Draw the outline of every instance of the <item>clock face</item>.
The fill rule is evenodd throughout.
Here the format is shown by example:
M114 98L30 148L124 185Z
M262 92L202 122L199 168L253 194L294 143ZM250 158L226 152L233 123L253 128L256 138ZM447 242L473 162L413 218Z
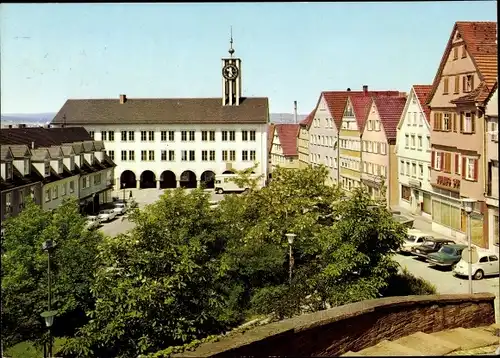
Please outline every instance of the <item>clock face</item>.
M222 73L225 79L232 80L238 77L238 69L235 65L231 64L228 64L223 67Z

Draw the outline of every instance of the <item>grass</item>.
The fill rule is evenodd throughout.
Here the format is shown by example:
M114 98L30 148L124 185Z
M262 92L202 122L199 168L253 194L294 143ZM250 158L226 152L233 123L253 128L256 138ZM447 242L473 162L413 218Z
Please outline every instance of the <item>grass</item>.
M32 342L28 341L24 341L17 344L5 350L4 356L14 358L39 358L43 357L43 347L37 348ZM65 340L64 338L55 338L54 341L53 351L53 355L56 355L60 348L63 344Z

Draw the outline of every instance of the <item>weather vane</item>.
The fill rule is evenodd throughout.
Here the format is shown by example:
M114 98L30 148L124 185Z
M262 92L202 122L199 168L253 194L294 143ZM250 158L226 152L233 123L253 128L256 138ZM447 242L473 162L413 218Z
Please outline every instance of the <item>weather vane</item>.
M228 51L231 57L232 57L235 51L233 48L233 44L232 29L232 25L230 28L230 47L229 51Z

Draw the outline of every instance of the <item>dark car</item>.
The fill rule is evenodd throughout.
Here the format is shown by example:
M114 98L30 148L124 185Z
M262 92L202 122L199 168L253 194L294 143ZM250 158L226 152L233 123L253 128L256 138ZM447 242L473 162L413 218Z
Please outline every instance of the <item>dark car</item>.
M431 239L427 239L422 245L418 246L412 248L412 253L420 258L426 259L429 254L437 252L441 249L442 246L446 245L455 244L455 242L451 240L443 238L433 238Z
M467 248L467 245L457 244L453 244L449 245L445 245L440 248L439 251L432 253L428 254L427 261L432 265L436 265L440 266L445 267L451 266L452 268L460 261L462 257L462 253L463 249Z

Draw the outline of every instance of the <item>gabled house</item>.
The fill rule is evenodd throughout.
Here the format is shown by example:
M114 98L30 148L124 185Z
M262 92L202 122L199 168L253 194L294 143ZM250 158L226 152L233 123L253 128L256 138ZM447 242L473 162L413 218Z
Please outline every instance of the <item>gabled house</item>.
M431 184L434 190L432 209L433 231L461 239L466 239L466 217L461 204L461 198L471 198L477 201L472 218L472 243L483 248L488 248L488 218L485 197L487 161L485 157L485 136L484 103L496 82L497 68L496 22L456 22L452 30L433 83L432 89L427 101L431 111L431 145L432 149L431 166Z
M309 144L310 140L309 131L315 114L316 108L303 120L299 123L298 142L298 148L299 168L305 168L310 165L310 159Z
M406 103L406 97L375 96L373 99L362 135L362 151L363 171L361 178L364 185L374 198L385 199L388 205L392 207L398 204L397 165L397 161L395 150L397 126Z
M487 170L486 176L487 180L485 199L488 211L488 226L489 248L493 251L497 253L499 252L499 174L498 133L498 101L497 84L495 84L493 90L487 99L485 108L486 128L486 148Z
M291 169L296 169L299 167L297 145L297 139L299 128L299 124L276 124L275 127L271 152L271 158L272 168L281 167Z
M398 206L415 214L431 217L432 209L432 187L430 183L431 150L430 135L430 111L426 105L426 100L432 88L432 85L414 85L411 89L403 112L397 128L396 151L398 162L399 200Z

